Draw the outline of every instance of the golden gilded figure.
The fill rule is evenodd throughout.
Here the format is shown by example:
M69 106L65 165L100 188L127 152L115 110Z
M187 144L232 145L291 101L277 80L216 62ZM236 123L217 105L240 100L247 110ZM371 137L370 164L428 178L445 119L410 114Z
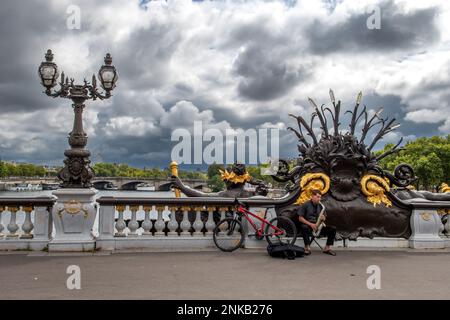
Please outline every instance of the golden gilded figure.
M369 174L364 176L361 180L361 189L363 193L366 197L368 202L373 203L374 207L378 204L384 203L388 207L392 206L392 203L385 194L390 191L389 180L386 178L382 178L378 176Z
M244 174L240 175L237 175L234 171L230 172L226 170L224 171L219 169L219 171L221 174L221 178L222 180L231 182L236 184L239 183L243 183L248 182L251 180L251 176L246 171Z
M312 195L312 190L317 189L315 190L320 190L322 195L328 192L330 185L330 178L326 174L322 173L308 173L303 176L300 182L300 186L302 191L300 196L294 204L302 204L310 200Z

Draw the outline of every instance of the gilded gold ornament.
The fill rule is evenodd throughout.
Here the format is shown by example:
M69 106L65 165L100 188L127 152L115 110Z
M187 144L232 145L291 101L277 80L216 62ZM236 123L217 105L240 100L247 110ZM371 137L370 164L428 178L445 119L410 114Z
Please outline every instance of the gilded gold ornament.
M384 178L374 175L369 174L364 176L361 180L361 188L363 193L366 197L368 202L373 203L374 207L378 204L384 203L388 207L392 206L392 202L388 198L385 193L390 191L389 180L386 178Z
M300 185L302 191L300 196L295 203L299 205L304 203L310 200L312 195L312 190L320 190L322 195L328 192L330 185L330 178L326 174L322 173L308 173L301 178Z
M236 184L239 183L243 183L247 182L251 180L251 176L246 171L244 174L240 175L235 175L237 174L233 172L223 171L219 169L219 171L221 174L221 179L224 181L228 181Z
M440 192L443 193L450 193L450 188L448 184L446 183L442 183L440 189L441 189Z

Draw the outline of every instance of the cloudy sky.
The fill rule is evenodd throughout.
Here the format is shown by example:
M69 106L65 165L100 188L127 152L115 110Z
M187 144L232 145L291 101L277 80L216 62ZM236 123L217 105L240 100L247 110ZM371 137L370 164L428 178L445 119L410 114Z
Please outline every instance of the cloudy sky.
M164 166L168 164L172 148L176 143L169 140L175 128L191 128L194 120L202 121L205 128L238 129L280 127L280 152L282 156L295 156L297 139L285 128L295 124L287 114L292 113L309 117L312 111L306 99L311 96L318 104L329 103L328 89L332 88L337 99L341 99L345 108L351 108L358 92L363 91L363 104L370 108L384 107L384 114L398 119L402 126L394 133L389 134L382 142L396 142L402 135L407 140L422 136L443 135L450 133L450 7L449 1L363 1L357 0L291 1L198 1L178 0L156 1L130 0L90 1L86 0L1 0L0 5L0 159L44 164L61 165L73 119L70 100L45 97L37 75L37 69L48 47L53 50L59 69L80 82L98 71L106 52L110 52L119 73L119 81L110 100L87 102L84 119L93 161L119 162L141 167ZM374 8L380 8L380 29L367 29L367 21L374 12ZM73 16L74 5L80 9L80 29L68 29L67 24Z

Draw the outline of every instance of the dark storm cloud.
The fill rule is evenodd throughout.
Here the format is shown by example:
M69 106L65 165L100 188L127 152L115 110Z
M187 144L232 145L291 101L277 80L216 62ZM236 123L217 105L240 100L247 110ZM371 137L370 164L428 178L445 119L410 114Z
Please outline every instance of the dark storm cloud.
M243 117L238 115L235 111L228 109L224 108L216 109L214 111L214 117L217 122L224 121L229 122L232 128L241 128L243 129L256 128L262 124L268 122L276 123L280 120L279 115L274 114L273 111L264 112L264 107L256 107L256 112L252 113L251 117ZM258 103L254 104L258 106Z
M425 136L440 135L437 124L417 123L405 120L408 106L401 102L401 97L397 95L380 95L375 93L364 97L363 102L370 109L376 110L380 107L383 107L383 111L381 115L385 118L388 117L391 119L395 118L397 124L398 122L401 126L395 131L401 133L400 136L406 137L410 136L414 136L418 137ZM382 148L385 142L382 140L376 146ZM377 132L376 128L372 129Z
M360 14L352 15L342 23L335 24L331 24L325 21L318 21L310 26L307 32L311 51L316 54L326 54L340 51L349 52L353 51L356 52L361 50L368 51L402 50L416 48L425 48L434 43L439 39L440 33L435 23L435 18L439 11L437 8L418 9L407 14L398 12L398 7L391 1L380 3L381 23L381 29L367 29L367 21L373 12L361 12Z
M126 41L126 45L115 49L114 61L117 68L120 68L120 77L124 79L127 86L136 90L149 90L160 87L167 79L170 75L169 62L181 39L180 30L168 24L164 25L159 25L152 28L135 30Z
M17 1L7 0L1 2L0 19L0 36L2 43L0 53L0 109L3 115L9 112L17 112L48 108L50 104L39 94L42 90L37 73L37 69L43 58L44 50L34 50L41 47L46 40L46 35L55 25L45 23L47 18L56 23L60 21L59 16L47 2L29 1Z
M280 119L279 114L274 114L273 110L269 109L264 102L259 102L259 101L252 103L257 111L257 112L252 113L251 117L243 117L239 115L238 110L226 106L226 104L219 104L217 101L206 95L202 96L198 96L192 99L192 103L200 109L203 110L212 110L213 112L215 122L227 121L232 128L241 128L246 129L251 128L255 128L266 122L277 123ZM169 108L175 103L165 106L166 111Z
M93 151L93 155L100 161L120 163L126 163L132 165L141 167L145 166L149 167L154 166L166 166L170 161L171 144L170 137L170 131L168 130L159 135L147 135L143 137L120 135L113 137L104 137L92 139L91 147Z
M405 120L408 106L401 102L401 97L397 95L383 95L375 92L363 96L362 102L359 111L361 111L363 106L366 106L370 116L382 106L383 111L379 116L383 118L395 119L395 123L402 125L394 131L396 137L390 139L386 136L375 145L374 150L382 149L386 143L395 143L403 136L403 145L409 140L414 137L438 135L442 134L438 129L437 124L417 123ZM339 128L340 132L344 132L349 129L351 115L345 112L345 111L354 109L355 100L343 100L341 103L340 124ZM366 145L370 144L375 134L379 132L381 126L375 126L369 132L365 140ZM355 131L355 134L359 139L364 119L360 119ZM288 126L292 126L293 128L297 128L297 124L293 120L289 120ZM323 102L327 106L331 107L330 101L316 101L320 106ZM307 122L309 122L311 114L304 117ZM339 98L339 92L334 92L337 100ZM330 128L331 119L327 113ZM319 123L316 117L315 124Z
M265 123L277 123L286 119L290 110L304 110L309 115L307 95L322 86L320 74L329 71L328 59L319 61L313 54L340 52L342 60L336 60L337 65L346 68L345 59L351 59L356 51L361 59L375 51L388 63L394 50L408 59L416 57L414 52L420 49L425 54L431 53L440 33L434 22L438 9L416 9L407 14L401 14L392 2L381 2L381 30L368 30L365 23L371 13L356 13L347 9L348 19L337 25L327 20L343 1L329 0L326 12L310 12L318 18L311 26L295 6L295 1L287 1L287 11L269 12L260 7L272 3L263 1L250 11L240 2L229 2L218 7L219 19L230 16L229 23L212 21L207 11L192 11L187 3L177 8L175 3L146 2L147 10L134 11L119 1L103 4L80 0L73 1L82 11L82 30L66 29L67 5L54 1L7 1L0 1L0 35L3 43L0 52L0 119L10 123L7 134L0 135L0 157L4 159L61 164L73 118L70 101L45 97L37 75L37 69L47 48L54 48L55 59L61 70L65 67L59 63L65 55L65 65L83 55L88 69L97 72L105 52L111 52L114 64L119 72L119 81L111 99L86 103L85 128L90 129L88 145L93 161L121 162L137 166L167 166L174 142L170 141L172 129L170 120L186 128L202 116L213 125L225 121L234 129L258 128ZM401 92L397 95L376 94L364 96L363 102L370 108L384 106L386 115L397 118L402 125L398 131L403 135L427 136L441 133L438 128L440 124L424 124L405 120L406 114L413 109L408 98L430 97L430 103L449 108L448 78L434 77L424 72L416 75L421 79L416 85L406 77L404 81L392 81ZM297 156L296 138L290 131L280 130L281 156ZM384 71L375 70L370 80L362 80L364 86L375 86L391 76ZM172 114L171 109L184 99L194 105L192 113ZM106 13L100 10L111 5L118 22ZM67 52L72 48L85 50L83 54ZM62 108L68 109L56 117L51 117ZM337 77L336 86L343 87L341 77ZM295 99L299 99L301 107L295 108ZM349 127L346 118L341 127ZM32 119L21 117L32 113ZM218 56L211 55L211 46ZM243 117L244 108L251 108ZM202 8L203 4L197 3L195 8Z
M64 150L68 148L67 142L64 138L68 135L60 136L56 135L54 136L48 136L30 139L25 137L14 141L13 145L9 145L6 147L2 147L0 142L0 159L2 160L24 162L31 162L40 164L61 165L64 158ZM21 147L26 144L31 144L40 146L35 151L24 153Z
M258 46L250 46L240 53L234 64L235 72L241 78L238 85L238 90L241 95L246 98L261 101L271 100L281 96L287 93L301 81L308 77L308 73L304 68L297 65L290 65L283 61L282 57L278 56L275 50L266 50Z
M56 40L65 35L88 32L89 22L85 21L85 30L69 30L66 26L66 20L68 16L66 12L66 7L59 8L51 5L51 1L39 1L35 0L23 1L3 0L1 4L0 15L0 36L2 43L0 54L0 109L2 113L15 112L22 112L55 107L55 102L42 94L43 88L40 83L37 71L39 64L43 61L46 50L52 46Z

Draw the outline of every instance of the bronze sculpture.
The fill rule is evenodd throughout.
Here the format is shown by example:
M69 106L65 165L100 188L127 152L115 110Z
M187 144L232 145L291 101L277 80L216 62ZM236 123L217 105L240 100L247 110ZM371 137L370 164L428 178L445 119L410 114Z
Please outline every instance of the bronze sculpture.
M392 173L385 171L378 162L385 157L401 150L400 145L403 138L390 150L378 155L372 151L375 146L386 134L395 130L400 125L395 123L395 119L384 118L380 116L382 108L370 115L366 106L360 108L362 93L358 94L354 108L346 112L351 115L349 129L345 132L340 131L341 101L335 102L334 91L330 90L332 109L323 105L319 108L312 99L308 100L315 109L308 123L303 117L291 115L298 123L298 130L291 127L287 128L295 133L299 141L299 155L292 167L286 160L280 160L277 174L272 176L275 181L285 183L288 193L285 197L273 200L277 214L287 216L298 224L295 211L298 205L310 199L313 188L321 190L323 202L327 209L327 223L337 228L339 238L354 240L360 236L372 238L376 236L383 237L409 238L411 234L410 220L412 212L412 207L408 200L420 198L424 201L450 201L450 193L435 193L411 190L409 186L417 179L414 174L413 168L407 164L399 164ZM252 195L245 191L242 184L227 184L227 190L216 193L202 193L185 188L177 177L173 184L188 196L238 197L245 198ZM319 138L314 134L313 125L317 118L322 132ZM379 127L372 140L366 144L365 140L369 137L369 131L375 127ZM245 173L235 166L233 170L238 174ZM361 127L360 136L356 136L356 130Z
M173 187L180 190L189 197L233 197L246 198L258 195L266 196L268 192L268 188L262 181L252 178L247 172L244 164L236 163L222 172L222 180L225 182L226 190L214 193L208 193L193 189L183 184L179 177L172 175ZM245 189L245 184L247 183L256 186L255 191L250 191Z

